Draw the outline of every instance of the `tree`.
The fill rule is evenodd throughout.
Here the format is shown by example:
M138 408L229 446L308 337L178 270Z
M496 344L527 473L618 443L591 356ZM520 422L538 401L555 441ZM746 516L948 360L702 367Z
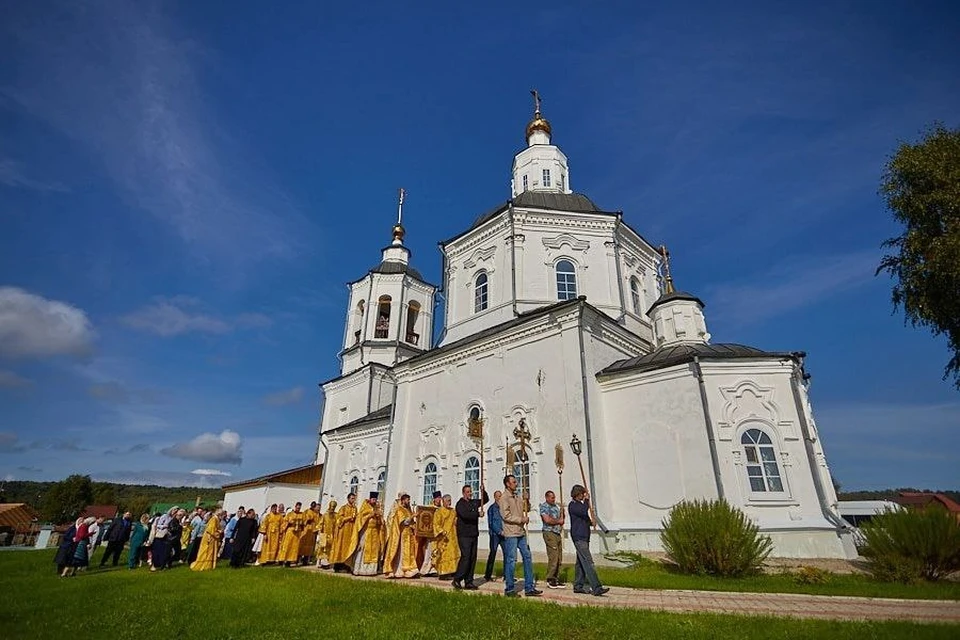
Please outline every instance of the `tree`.
M892 295L894 309L904 308L906 322L916 327L926 327L935 335L946 334L950 357L944 371L944 379L952 376L956 387L960 390L960 129L950 130L938 123L925 132L922 140L916 144L902 143L886 165L879 191L895 220L904 226L902 234L884 242L883 247L896 251L883 257L876 273L887 271L895 280Z
M44 519L57 524L65 523L75 520L87 505L91 504L93 499L93 486L89 476L81 475L72 475L64 480L53 484L43 497L41 511Z

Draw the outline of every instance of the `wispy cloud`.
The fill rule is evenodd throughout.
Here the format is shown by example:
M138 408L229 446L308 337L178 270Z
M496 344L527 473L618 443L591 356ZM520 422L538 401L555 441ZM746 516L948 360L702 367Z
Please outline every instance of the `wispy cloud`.
M217 55L178 33L158 9L148 10L137 4L97 0L60 6L56 12L25 7L8 19L0 32L11 44L20 70L18 81L0 88L0 97L83 144L101 163L129 202L169 225L201 262L225 268L234 276L265 260L292 257L299 251L301 232L308 223L288 197L268 175L268 169L257 165L253 153L227 130L226 120L211 111L197 67L214 61Z
M19 453L25 451L27 449L20 441L18 434L8 431L0 432L0 453Z
M4 388L9 389L17 389L29 387L33 385L33 381L23 377L12 371L6 370L0 370L0 389Z
M140 443L124 448L111 448L104 451L104 455L124 455L147 452L150 451L150 446L144 443Z
M224 430L220 434L204 433L188 441L175 444L160 450L162 454L172 457L201 462L240 464L242 460L242 440L238 433L230 430Z
M121 322L128 327L165 337L170 337L190 333L225 334L237 329L264 328L273 323L267 315L256 313L243 313L231 318L220 317L203 311L201 302L197 299L183 296L177 296L170 298L158 298L153 302L122 317Z
M299 386L290 389L276 392L264 396L263 402L270 406L284 406L298 403L302 400L303 394L303 388Z
M210 475L191 472L184 472L161 470L119 470L114 472L97 473L93 476L95 480L125 484L154 485L174 487L182 486L191 487L216 488L221 486L223 482L223 477L220 473Z
M762 321L815 303L837 294L863 285L872 280L880 255L874 250L822 256L810 255L789 259L745 281L711 287L707 289L706 302L712 306L710 317L742 324Z
M132 388L115 381L111 381L91 385L86 389L89 396L102 401L115 404L127 404L131 403L142 404L157 404L164 401L165 395L162 391L155 389L142 389Z
M91 354L96 335L91 322L84 311L68 303L48 299L15 287L0 287L0 357L19 358L38 358L62 355L85 358Z
M204 469L194 469L191 473L195 475L206 476L217 476L230 477L233 475L231 473L226 471L215 469Z
M63 184L56 182L48 182L29 177L25 173L22 167L22 164L9 158L0 157L0 185L4 185L8 187L25 189L44 192L66 192L70 190Z

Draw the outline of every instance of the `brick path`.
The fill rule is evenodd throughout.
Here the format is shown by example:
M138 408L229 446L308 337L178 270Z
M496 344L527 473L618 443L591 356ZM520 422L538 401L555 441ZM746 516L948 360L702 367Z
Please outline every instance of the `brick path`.
M796 594L637 589L611 586L609 593L602 597L574 594L569 586L562 590L544 589L544 595L537 600L572 606L586 605L688 613L701 612L841 620L898 620L923 622L960 623L960 601L894 599ZM448 590L453 590L451 583L432 578L409 580L388 580L392 583ZM466 595L485 594L503 594L503 581L482 584L482 578L478 578L477 583L481 588L476 592L461 592ZM358 580L387 581L384 577L364 578L324 571L322 573ZM522 579L517 586L522 588Z

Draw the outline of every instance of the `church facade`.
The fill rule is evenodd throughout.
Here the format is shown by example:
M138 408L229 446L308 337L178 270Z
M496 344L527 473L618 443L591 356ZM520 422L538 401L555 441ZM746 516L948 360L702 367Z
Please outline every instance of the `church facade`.
M571 485L587 481L603 532L593 540L598 550L659 550L661 522L674 504L685 498L722 498L746 512L775 543L774 555L788 557L855 557L851 534L838 514L835 491L808 398L802 352L769 352L742 345L711 342L700 299L674 288L665 250L656 248L626 223L621 212L602 211L587 197L572 190L567 158L551 139L551 126L538 107L526 130L527 146L514 157L510 199L477 218L464 232L440 243L443 259L443 318L434 318L438 290L411 265L400 218L378 264L349 287L339 376L321 384L324 398L317 463L324 464L321 501L378 490L389 503L401 490L410 493L414 504L428 504L435 489L458 497L462 484L500 489L504 473L514 473L529 496L532 532L540 530L536 509L548 489L567 501ZM435 322L443 323L439 341L430 345ZM531 546L543 545L540 536L532 535Z

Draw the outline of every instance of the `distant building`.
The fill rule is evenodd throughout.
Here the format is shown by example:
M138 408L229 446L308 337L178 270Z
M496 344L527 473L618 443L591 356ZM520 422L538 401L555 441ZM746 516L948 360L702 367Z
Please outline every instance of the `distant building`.
M111 520L116 517L119 511L119 505L89 505L81 512L79 517L88 518L86 517L103 518L106 520Z
M313 501L319 501L322 470L322 464L312 464L222 486L225 492L223 507L228 513L232 513L241 506L254 509L259 516L269 505L282 503L287 507L292 507L298 500L306 506Z
M960 504L950 498L942 493L924 492L900 492L898 496L894 500L899 504L908 508L927 508L929 507L943 509L953 514L956 519L960 522Z

